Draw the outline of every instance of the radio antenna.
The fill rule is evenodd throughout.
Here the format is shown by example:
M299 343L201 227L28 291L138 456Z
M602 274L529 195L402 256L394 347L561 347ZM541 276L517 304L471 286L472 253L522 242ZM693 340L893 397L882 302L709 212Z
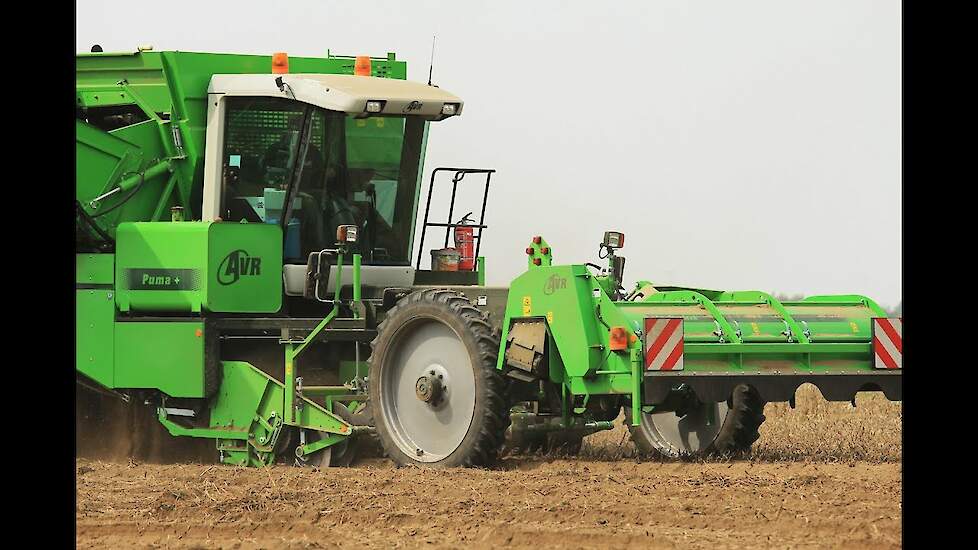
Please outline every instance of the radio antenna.
M432 45L430 57L429 72L429 76L428 85L431 86L432 84L433 59L435 44L435 40L436 36L433 34L432 41Z

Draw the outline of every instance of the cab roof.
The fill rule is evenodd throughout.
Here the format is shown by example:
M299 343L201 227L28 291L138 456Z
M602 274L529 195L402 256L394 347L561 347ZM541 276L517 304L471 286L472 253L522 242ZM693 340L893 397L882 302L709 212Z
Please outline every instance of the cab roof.
M443 115L443 105L455 104L454 115L460 114L463 103L460 98L437 87L413 81L367 76L304 73L300 74L214 74L211 79L208 93L232 96L248 96L281 97L306 103L330 110L356 115L418 116L430 120L440 120L452 115ZM367 112L367 101L381 101L380 112ZM277 81L279 77L283 85L279 88Z

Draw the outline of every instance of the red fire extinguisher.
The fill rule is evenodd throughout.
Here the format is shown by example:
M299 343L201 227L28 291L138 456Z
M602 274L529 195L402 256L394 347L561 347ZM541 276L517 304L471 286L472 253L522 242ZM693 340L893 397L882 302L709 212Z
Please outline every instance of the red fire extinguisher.
M469 212L459 221L454 229L454 241L455 247L458 251L460 256L458 267L458 271L474 271L475 265L474 228L468 224L475 220L469 219L473 212Z

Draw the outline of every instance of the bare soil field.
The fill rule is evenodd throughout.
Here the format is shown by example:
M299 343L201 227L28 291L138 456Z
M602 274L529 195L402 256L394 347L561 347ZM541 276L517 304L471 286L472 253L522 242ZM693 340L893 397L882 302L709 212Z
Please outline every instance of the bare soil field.
M901 403L889 403L879 394L860 394L855 410L847 403L825 403L812 386L798 392L797 409L772 403L764 410L768 418L751 458L734 460L672 461L637 457L623 427L587 437L580 456L508 456L493 470L460 469L437 471L393 467L389 461L369 458L350 468L322 470L276 466L264 469L245 469L204 462L193 456L199 449L185 451L183 460L163 456L167 445L111 444L108 437L78 440L76 541L79 548L337 548L361 546L384 548L495 548L892 548L901 546Z

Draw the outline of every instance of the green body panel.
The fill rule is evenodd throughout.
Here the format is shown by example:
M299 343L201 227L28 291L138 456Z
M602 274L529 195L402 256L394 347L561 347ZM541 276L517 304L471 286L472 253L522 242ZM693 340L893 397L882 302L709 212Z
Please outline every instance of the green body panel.
M114 132L105 132L80 120L76 120L76 197L88 211L94 212L89 202L101 194L110 190L112 184L132 172L139 170L142 165L150 166L146 156L155 157L160 148L158 144L133 143L116 136ZM99 223L112 234L119 219L124 219L127 214L133 219L148 219L148 213L153 211L145 204L157 198L151 193L141 192L122 207L103 216Z
M161 312L201 312L207 290L207 243L208 223L126 223L119 226L117 236L117 259L116 268L117 304L120 312L126 313L131 310Z
M76 368L78 372L107 387L113 387L114 355L115 292L113 287L114 277L114 254L76 254L76 300L75 304L76 322L75 346L76 352Z
M77 289L76 294L76 336L75 340L76 358L76 369L93 380L107 387L113 387L114 355L115 306L112 289Z
M157 389L172 397L201 398L205 396L205 338L203 321L164 321L160 322L115 322L114 349L115 361L113 383L108 387L132 389Z
M281 229L276 225L257 223L164 222L157 223L123 223L118 228L116 274L118 307L120 311L169 312L276 312L281 308L282 253Z
M627 370L627 354L612 353L607 351L608 329L602 324L602 320L610 326L625 324L625 319L603 291L598 286L597 282L584 265L536 266L514 279L510 286L504 326L508 328L510 319L532 317L546 319L549 335L559 351L563 367L562 371L568 377L581 377L594 374L598 370ZM600 318L595 312L600 306ZM564 381L559 377L553 381Z
M82 285L112 285L114 280L114 254L76 254L76 283Z
M246 312L274 313L282 307L282 234L279 226L266 224L237 224L219 223L210 225L208 243L208 277L206 278L208 290L205 306L208 311L237 313Z

